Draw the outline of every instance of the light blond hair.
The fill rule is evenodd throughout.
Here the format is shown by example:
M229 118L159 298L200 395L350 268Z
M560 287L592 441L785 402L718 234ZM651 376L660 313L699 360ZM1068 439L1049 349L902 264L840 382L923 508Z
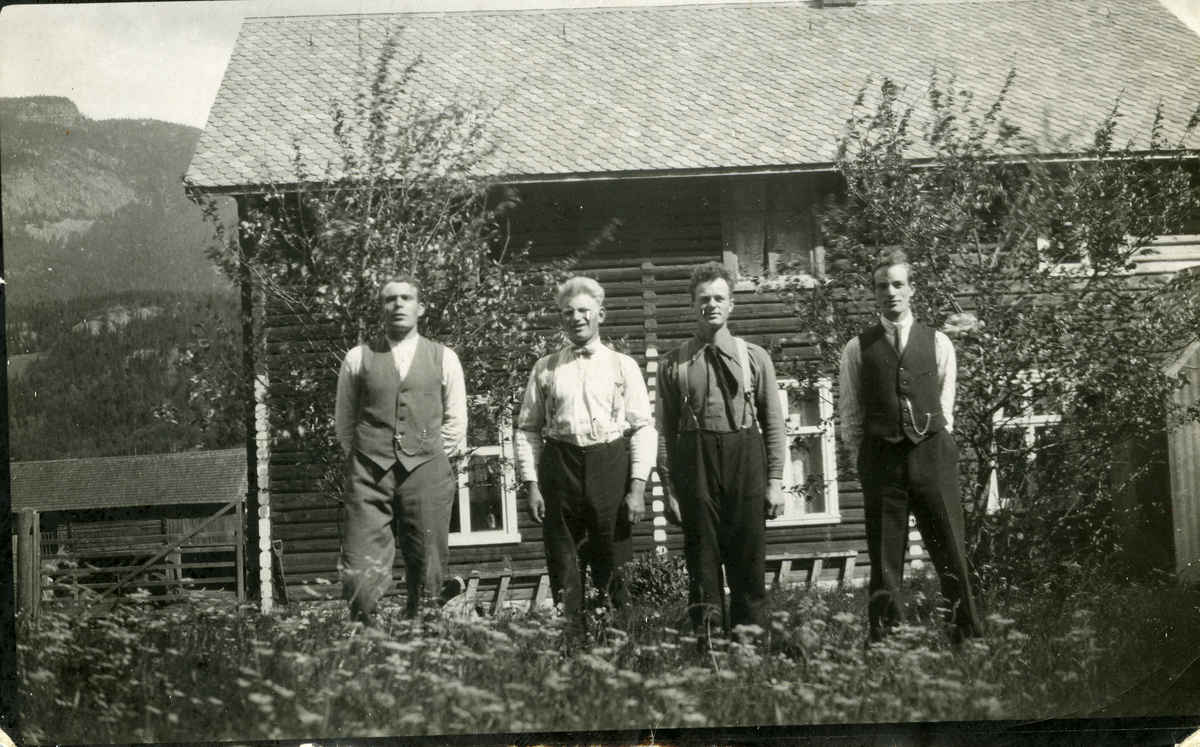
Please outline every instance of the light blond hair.
M577 276L568 279L558 286L556 296L556 304L561 308L567 301L581 294L590 296L597 301L598 306L603 307L605 296L604 290L596 280L587 277Z

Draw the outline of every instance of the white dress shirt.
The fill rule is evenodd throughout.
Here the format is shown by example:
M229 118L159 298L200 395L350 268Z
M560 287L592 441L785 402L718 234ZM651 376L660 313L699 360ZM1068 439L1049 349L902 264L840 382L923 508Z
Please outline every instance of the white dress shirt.
M445 452L452 458L465 453L467 448L467 407L464 375L458 356L449 348L445 348L442 363L442 387L443 421L441 432ZM347 353L339 372L335 412L335 427L337 438L344 452L349 455L353 448L363 355L368 346L364 344L355 347ZM419 335L413 335L398 342L391 342L391 350L397 370L402 381L407 375L414 356Z
M580 447L610 442L630 434L631 478L647 480L656 455L657 433L653 425L653 414L642 374L635 360L603 345L596 339L580 350L569 345L539 360L531 372L517 424L515 447L518 472L523 481L538 481L537 470L546 437Z
M851 454L852 462L856 461L863 433L863 416L861 394L861 372L862 362L859 336L855 335L844 347L841 354L840 377L840 402L839 406L842 438ZM946 431L952 431L956 381L956 361L954 348L948 337L942 332L935 330L935 359L938 375L940 405L946 421ZM900 353L906 348L914 320L910 312L895 323L881 316L880 320L885 330L887 338L894 345L897 330L900 336Z

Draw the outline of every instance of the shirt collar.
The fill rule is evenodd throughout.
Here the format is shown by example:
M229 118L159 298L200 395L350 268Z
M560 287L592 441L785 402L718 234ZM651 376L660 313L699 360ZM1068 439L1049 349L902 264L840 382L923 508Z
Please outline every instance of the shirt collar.
M736 349L733 336L726 327L723 327L715 333L712 345L722 353L730 360L736 359ZM693 337L696 347L696 351L692 358L693 360L702 354L707 343L697 334Z
M576 346L572 344L568 344L568 348L572 354L576 354L577 350L581 355L583 350L586 350L588 356L594 356L603 346L599 337L598 337L583 346Z
M904 317L894 322L891 321L881 315L880 319L883 326L889 333L898 329L905 332L910 330L914 322L914 317L911 311L906 313Z
M385 337L391 349L409 349L415 347L421 336L417 334L405 338L399 341L394 341L389 338Z

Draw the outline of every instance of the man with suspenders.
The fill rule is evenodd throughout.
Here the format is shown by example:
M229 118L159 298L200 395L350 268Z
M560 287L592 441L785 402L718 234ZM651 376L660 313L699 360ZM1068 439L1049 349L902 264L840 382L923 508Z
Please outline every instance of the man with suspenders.
M341 554L339 561L344 596L349 602L351 620L370 625L374 620L377 603L391 585L397 538L406 568L408 617L445 600L444 580L448 558L448 534L457 481L450 460L466 450L467 414L464 374L455 352L418 334L417 323L425 311L416 279L403 274L383 284L380 297L384 335L350 350L339 371L335 418L337 438L347 456L346 485L340 517Z
M562 605L572 633L579 633L583 624L583 569L590 567L600 609L629 602L624 586L621 566L631 557L631 527L643 517L645 484L654 461L657 437L646 387L637 363L631 357L616 352L601 343L598 329L605 316L603 288L592 278L574 277L561 284L556 295L562 323L570 344L536 362L531 372L516 428L516 462L527 492L531 518L544 525L544 542L553 594Z
M689 576L689 614L702 643L718 628L764 624L762 606L765 599L765 521L784 513L782 478L787 445L784 419L772 363L765 349L732 336L726 326L733 307L731 275L721 264L712 263L696 268L691 277L690 290L697 319L697 335L666 355L659 375L658 420L660 433L659 468L668 519L683 526L685 559ZM724 588L727 581L730 592L729 615L724 612Z

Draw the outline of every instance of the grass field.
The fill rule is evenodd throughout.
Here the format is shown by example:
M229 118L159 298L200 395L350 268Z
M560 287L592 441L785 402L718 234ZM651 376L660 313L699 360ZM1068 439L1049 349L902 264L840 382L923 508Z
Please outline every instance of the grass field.
M866 596L863 589L771 592L769 627L702 653L680 623L684 607L679 599L634 605L583 641L564 641L561 622L548 613L514 613L484 618L405 621L393 607L378 631L349 626L342 605L296 606L269 616L212 609L164 614L129 606L83 623L50 611L36 625L20 622L21 714L28 743L231 740L496 732L606 730L686 727L1186 714L1200 712L1200 697L1181 680L1164 694L1162 690L1200 650L1199 593L1165 585L1107 585L1094 591L1011 593L1008 598L984 598L990 625L988 639L953 650L937 625L930 580L912 583L913 623L885 644L864 649Z

